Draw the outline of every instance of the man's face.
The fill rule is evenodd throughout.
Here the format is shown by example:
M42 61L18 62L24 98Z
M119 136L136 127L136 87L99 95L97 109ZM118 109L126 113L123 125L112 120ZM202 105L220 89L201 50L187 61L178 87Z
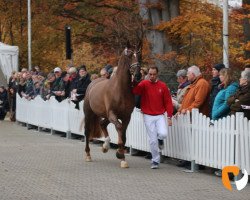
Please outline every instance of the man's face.
M188 70L187 74L188 80L189 81L191 82L195 80L195 76L192 72Z
M84 70L83 69L79 70L79 74L81 78L82 77L86 75L88 73Z
M66 74L64 78L63 79L66 83L69 79L69 74Z
M62 72L61 71L57 71L54 73L56 77L60 77Z
M156 69L149 69L149 80L152 82L156 82L157 78L158 78L158 74Z
M212 76L214 77L218 77L219 75L219 71L214 68L212 68Z
M177 82L180 84L184 82L184 78L182 76L178 76L177 78Z
M31 78L32 77L30 73L31 72L27 72L24 74L24 78L27 80Z

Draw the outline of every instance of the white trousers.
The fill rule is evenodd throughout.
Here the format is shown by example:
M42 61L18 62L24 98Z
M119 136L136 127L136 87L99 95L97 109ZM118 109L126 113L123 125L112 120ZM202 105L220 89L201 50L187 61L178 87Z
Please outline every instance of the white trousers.
M167 123L167 119L165 115L164 114L155 116L144 114L143 116L145 125L149 139L150 148L152 156L152 162L155 162L160 163L160 155L158 145L158 139L162 140L166 138L168 133Z

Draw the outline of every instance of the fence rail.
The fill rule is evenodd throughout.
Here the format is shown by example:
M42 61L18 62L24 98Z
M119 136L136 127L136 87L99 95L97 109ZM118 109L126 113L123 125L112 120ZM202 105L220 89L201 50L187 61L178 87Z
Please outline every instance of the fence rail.
M250 174L250 121L243 117L243 113L238 113L234 116L230 116L211 123L211 120L199 113L197 109L193 109L191 114L181 115L173 119L173 125L169 129L168 134L162 154L174 158L190 161L194 161L195 163L215 168L221 169L225 166L232 165L236 165L242 169L246 169ZM80 111L74 108L75 104L68 100L65 100L59 103L53 98L47 101L43 101L39 96L33 100L29 101L25 99L21 98L17 95L17 109L16 118L18 121L53 130L61 131L67 133L67 137L71 137L71 133L83 135L83 131L79 130L81 121L84 117L83 108L83 102L80 103ZM130 123L127 130L127 139L126 146L130 147L134 149L141 150L149 152L149 145L143 120L143 116L139 110L135 109L132 114ZM110 124L108 129L112 143L117 144L118 137L114 125Z

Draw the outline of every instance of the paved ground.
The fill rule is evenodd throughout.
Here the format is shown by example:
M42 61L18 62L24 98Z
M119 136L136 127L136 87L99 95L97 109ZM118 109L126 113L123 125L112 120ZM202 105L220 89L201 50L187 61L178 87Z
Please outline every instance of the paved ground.
M227 191L223 186L220 178L214 176L214 175L202 172L192 173L185 173L169 161L161 165L159 170L154 170L150 169L149 161L142 157L132 156L126 156L131 168L125 169L120 169L119 162L115 157L115 150L112 150L106 154L102 153L99 145L91 144L91 150L94 161L89 164L83 160L84 143L79 140L62 138L58 135L53 135L43 132L37 132L8 121L0 122L0 200L103 200L124 200L162 200L166 199L173 200L213 200L217 199L230 200L250 200L250 184L241 191Z

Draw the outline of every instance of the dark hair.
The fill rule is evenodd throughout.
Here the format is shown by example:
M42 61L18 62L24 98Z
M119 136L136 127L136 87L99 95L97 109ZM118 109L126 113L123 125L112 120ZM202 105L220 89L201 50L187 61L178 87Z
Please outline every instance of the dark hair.
M83 63L78 69L78 71L83 70L87 71L86 67Z
M218 71L219 71L225 68L225 65L222 63L218 63L220 64L217 64L213 67Z
M159 71L157 66L150 66L149 70L150 69L153 69L157 71L158 74L158 70Z
M63 71L61 75L61 78L64 78L68 73L65 71Z
M250 68L250 64L247 64L243 67L246 68Z

